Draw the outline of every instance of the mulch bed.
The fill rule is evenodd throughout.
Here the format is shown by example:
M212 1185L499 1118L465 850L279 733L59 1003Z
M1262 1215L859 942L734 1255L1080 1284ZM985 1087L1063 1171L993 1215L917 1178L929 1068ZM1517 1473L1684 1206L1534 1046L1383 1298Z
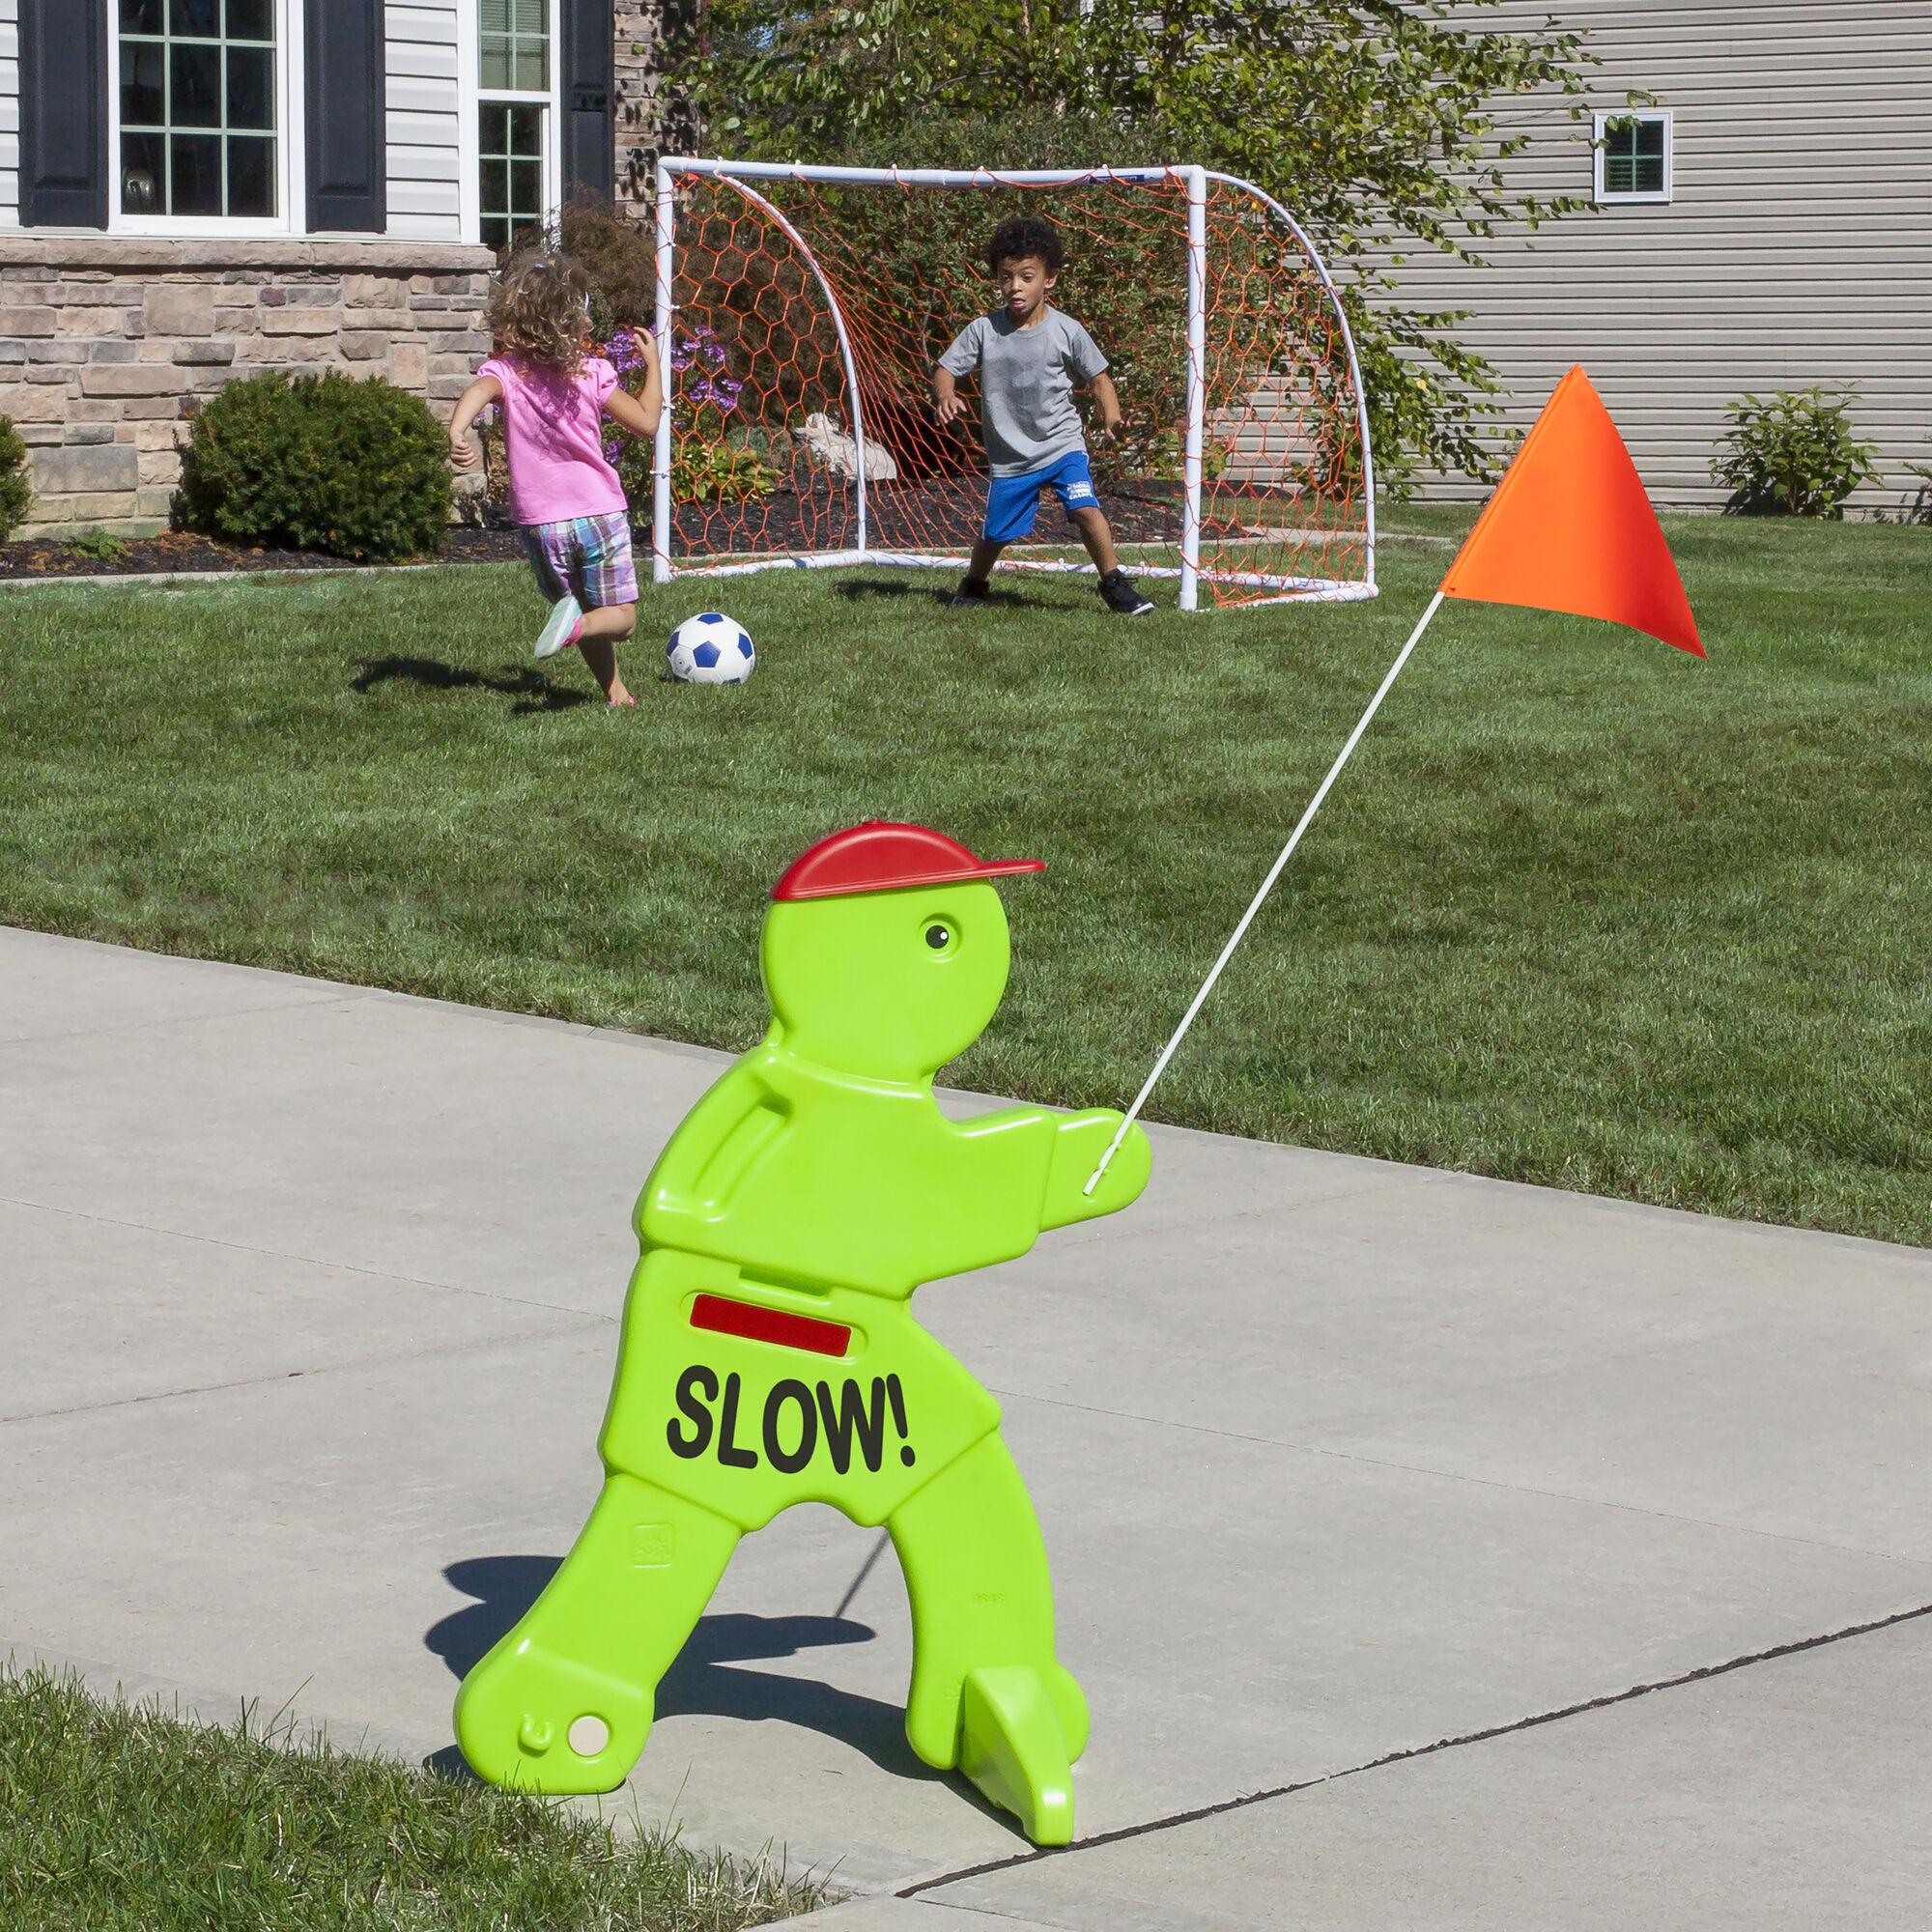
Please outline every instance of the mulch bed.
M821 473L800 471L763 501L677 505L674 554L747 554L847 548L856 540L856 502L849 486L833 484ZM97 555L62 538L26 539L0 546L0 581L181 573L337 570L359 567L351 560L316 552L250 548L187 532L172 531L150 537L126 537L112 555ZM984 511L984 480L969 477L872 486L868 491L868 539L874 549L920 553L965 550L980 534ZM1109 495L1099 500L1118 542L1127 545L1178 543L1181 534L1179 503ZM521 561L525 555L520 531L508 526L500 505L492 504L485 525L451 526L437 561L448 563ZM1078 540L1050 499L1039 513L1035 541L1069 545ZM1206 521L1203 535L1238 535L1239 526ZM646 564L650 534L647 521L638 531L638 549Z
M808 473L763 500L723 504L681 503L675 513L679 552L717 554L843 549L856 542L856 498L849 488ZM983 527L986 484L981 478L870 485L867 492L868 546L875 549L924 554L969 549ZM1103 497L1098 500L1119 543L1179 543L1180 536L1180 506L1138 497ZM1034 540L1042 543L1079 543L1050 497L1039 511Z
M45 579L104 576L136 577L174 573L337 570L357 567L349 560L316 552L257 549L185 532L120 539L121 549L111 556L95 555L60 538L26 539L0 546L0 580ZM524 554L520 534L513 529L455 526L447 533L440 561L465 562L521 559Z

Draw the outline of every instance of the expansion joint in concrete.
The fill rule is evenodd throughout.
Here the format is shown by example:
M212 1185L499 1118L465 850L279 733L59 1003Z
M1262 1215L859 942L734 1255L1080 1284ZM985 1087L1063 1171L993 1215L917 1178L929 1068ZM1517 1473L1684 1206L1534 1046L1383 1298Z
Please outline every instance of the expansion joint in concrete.
M1037 1849L920 1879L895 1894L908 1898L952 1885L1047 1860L1069 1856L1263 1805L1350 1777L1545 1726L1624 1704L1653 1693L1689 1687L1772 1662L1891 1629L1932 1615L1932 1603L1879 1618L1781 1644L1500 1724L1388 1753L1343 1770L1270 1788L1082 1838L1065 1847Z

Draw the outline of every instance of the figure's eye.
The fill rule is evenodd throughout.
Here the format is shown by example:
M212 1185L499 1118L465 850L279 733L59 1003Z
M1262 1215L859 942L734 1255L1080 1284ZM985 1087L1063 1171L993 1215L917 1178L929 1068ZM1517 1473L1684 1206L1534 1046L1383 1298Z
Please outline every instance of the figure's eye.
M949 927L942 923L935 923L928 925L924 932L925 943L935 951L944 951L952 942L952 933Z

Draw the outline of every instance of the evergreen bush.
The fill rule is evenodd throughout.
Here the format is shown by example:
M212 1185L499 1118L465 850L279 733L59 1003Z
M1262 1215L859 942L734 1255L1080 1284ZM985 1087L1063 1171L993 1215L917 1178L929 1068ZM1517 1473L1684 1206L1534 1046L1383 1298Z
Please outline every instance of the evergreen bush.
M1768 402L1748 392L1724 412L1730 425L1710 467L1713 480L1734 492L1725 506L1727 514L1785 515L1842 520L1844 499L1862 484L1878 482L1874 445L1858 441L1849 417L1854 392L1830 400L1819 386L1798 391L1776 391Z
M361 381L331 371L292 379L278 371L230 383L205 405L194 424L175 502L178 523L229 541L324 552L358 560L380 560L439 551L448 522L452 490L444 428L421 399L380 379Z
M33 502L33 494L27 472L28 450L14 428L11 417L0 415L0 542L6 541L19 525L26 521Z

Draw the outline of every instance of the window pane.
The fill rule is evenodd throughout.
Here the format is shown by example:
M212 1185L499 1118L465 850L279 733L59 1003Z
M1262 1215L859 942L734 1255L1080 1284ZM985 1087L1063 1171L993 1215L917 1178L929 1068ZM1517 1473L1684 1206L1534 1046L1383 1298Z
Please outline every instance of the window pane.
M520 105L508 109L510 142L506 152L515 156L542 157L542 109L534 105Z
M158 133L127 133L122 140L122 213L143 214L165 213L165 135Z
M484 102L479 107L479 151L486 155L507 153L509 114L511 110L505 105Z
M270 216L274 213L273 141L256 137L231 137L228 142L228 213L233 216Z
M480 85L487 89L507 90L512 84L510 56L504 44L484 42L480 57Z
M274 125L272 109L272 49L232 46L227 53L227 126L233 128L271 128Z
M157 35L161 33L163 16L162 0L120 0L120 27L123 34L141 34Z
M1634 192L1634 163L1629 156L1606 154L1605 160L1605 189L1607 194Z
M1659 120L1636 123L1634 128L1634 151L1639 157L1653 157L1661 159L1663 154L1664 123Z
M511 213L538 215L542 211L541 162L533 160L515 160L510 163Z
M479 195L481 208L485 213L494 214L506 213L508 206L508 163L502 160L484 158L480 164Z
M171 142L172 194L169 213L178 215L221 213L221 142L219 136L174 136Z
M174 127L218 127L220 123L220 73L221 52L219 46L178 43L171 47L171 120Z
M160 126L165 120L165 48L161 43L123 42L121 48L121 119L124 124Z
M499 216L493 217L486 215L480 223L480 238L483 245L502 251L508 246L509 225L505 219Z
M545 37L548 30L547 0L512 0L515 31L524 37Z
M175 35L213 39L219 36L219 0L170 0L170 32Z
M1662 159L1643 157L1633 163L1634 193L1662 194L1664 185Z
M270 0L227 0L226 17L228 38L248 41L270 42L274 39Z
M542 44L531 50L527 43L523 44L515 60L516 78L514 84L519 90L541 91L549 88L547 49Z
M485 35L503 35L510 31L510 0L481 0L479 14L479 29Z

